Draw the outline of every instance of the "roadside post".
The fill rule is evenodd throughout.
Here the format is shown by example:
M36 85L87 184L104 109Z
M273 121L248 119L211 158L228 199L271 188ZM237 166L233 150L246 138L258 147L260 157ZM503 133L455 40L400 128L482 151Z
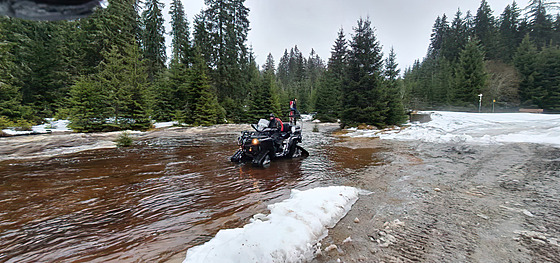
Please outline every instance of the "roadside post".
M496 101L497 100L493 99L492 106L492 113L494 113L494 105Z
M483 94L479 94L478 97L479 95L479 107L478 112L481 113L481 103Z

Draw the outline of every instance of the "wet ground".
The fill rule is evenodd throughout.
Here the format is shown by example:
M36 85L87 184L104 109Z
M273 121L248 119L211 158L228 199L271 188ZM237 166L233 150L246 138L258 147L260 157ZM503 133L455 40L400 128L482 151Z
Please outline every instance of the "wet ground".
M350 184L371 191L371 195L361 196L346 217L342 219L322 242L322 251L313 262L521 262L560 262L560 202L558 198L560 186L560 149L544 145L521 143L493 145L441 144L414 142L401 143L390 141L348 139L345 143L359 147L369 143L368 147L390 148L392 150L379 153L386 162L357 172Z
M103 148L64 154L64 148L75 149L90 144L92 149L100 144L107 145L117 135L78 135L74 134L54 135L37 140L32 138L2 139L5 146L0 148L4 158L0 165L0 262L161 262L182 260L188 248L209 240L219 229L239 227L246 224L252 214L266 212L266 205L286 199L291 189L303 189L346 182L358 171L382 161L372 157L380 149L347 147L343 144L336 145L331 133L338 126L325 124L319 126L320 132L311 132L311 124L306 124L303 147L310 151L310 158L295 160L277 160L265 169L230 163L228 159L236 150L236 139L241 126L222 128L172 128L137 135L137 145L126 149Z

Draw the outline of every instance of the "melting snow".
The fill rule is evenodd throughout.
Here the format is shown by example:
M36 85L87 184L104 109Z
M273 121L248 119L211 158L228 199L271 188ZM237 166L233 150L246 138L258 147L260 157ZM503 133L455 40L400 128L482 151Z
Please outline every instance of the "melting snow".
M378 137L382 139L407 140L411 141L415 140L427 142L442 143L447 142L491 144L518 142L549 144L560 147L560 115L521 113L472 113L450 112L432 112L431 116L432 121L425 123L412 123L408 128L379 131L381 130L353 130L346 136L355 137Z
M267 206L271 213L267 216L260 214L255 215L250 223L241 228L224 230L220 230L214 238L202 245L194 247L188 250L184 263L195 262L207 263L215 262L304 262L312 259L316 250L316 244L327 235L328 229L333 227L347 213L358 198L359 190L353 187L337 186L332 186L302 191L292 190L290 198L279 203Z

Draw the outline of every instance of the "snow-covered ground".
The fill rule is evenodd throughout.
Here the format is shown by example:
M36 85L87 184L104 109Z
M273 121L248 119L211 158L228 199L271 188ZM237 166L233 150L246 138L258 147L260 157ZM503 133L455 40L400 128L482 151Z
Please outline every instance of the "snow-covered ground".
M352 137L378 137L382 139L387 139L411 141L415 140L420 141L438 143L451 142L481 144L495 144L517 142L521 142L547 144L560 147L560 115L521 113L472 113L450 112L431 112L432 121L425 123L413 123L408 127L400 129L374 130L361 130L353 129L346 135Z
M9 135L19 135L38 134L42 134L52 132L69 132L72 130L68 128L69 120L62 120L46 119L44 124L33 126L32 127L31 131L17 131L13 129L3 129L2 132Z
M258 214L254 216L250 223L241 228L224 230L219 231L216 236L205 244L189 249L183 263L240 262L306 262L313 258L318 249L317 243L328 234L328 229L334 226L347 213L358 198L359 190L353 187L337 186L317 188L304 191L292 190L290 198L281 202L267 206L270 211L269 215Z

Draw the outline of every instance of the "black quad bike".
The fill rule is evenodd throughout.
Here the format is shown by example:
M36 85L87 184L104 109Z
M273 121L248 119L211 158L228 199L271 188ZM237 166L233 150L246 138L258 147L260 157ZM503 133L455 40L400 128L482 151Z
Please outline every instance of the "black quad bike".
M293 126L289 124L283 124L282 132L276 129L268 128L269 121L265 119L261 119L256 125L252 124L254 131L244 131L238 139L239 150L230 158L232 162L242 163L251 162L253 166L264 167L268 165L272 159L281 158L291 158L306 157L310 154L297 144L302 142L302 130L300 126Z

